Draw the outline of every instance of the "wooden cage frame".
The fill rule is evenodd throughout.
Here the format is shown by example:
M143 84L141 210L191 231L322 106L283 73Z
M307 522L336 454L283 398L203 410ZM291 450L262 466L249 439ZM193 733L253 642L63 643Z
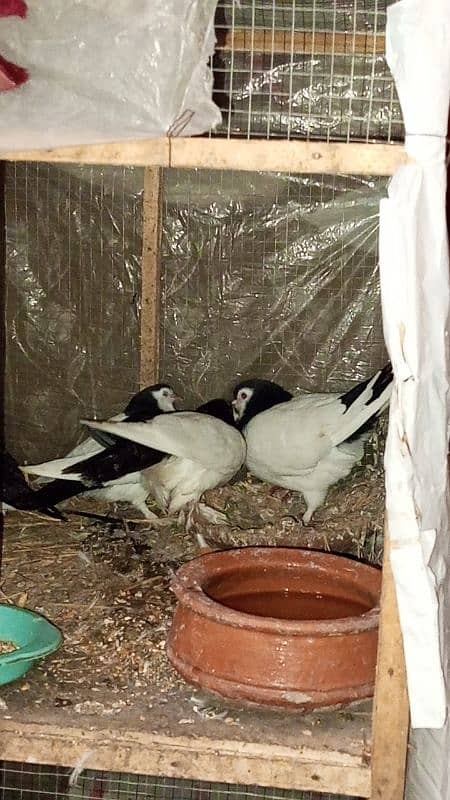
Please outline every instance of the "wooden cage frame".
M372 724L372 749L362 761L340 751L339 744L323 750L275 746L257 742L240 747L227 741L217 741L134 731L91 730L57 725L40 725L35 715L29 720L9 718L0 720L0 759L20 762L26 752L28 762L61 765L75 764L86 749L96 748L88 768L141 773L145 764L145 774L234 783L240 783L358 795L376 800L402 800L404 795L409 717L403 649L394 585L389 556L389 535L386 529L376 686ZM32 161L145 166L143 216L141 354L140 381L144 385L156 379L158 370L160 299L159 295L162 194L162 168L198 168L307 173L354 174L389 176L409 160L402 145L228 139L195 137L191 138L168 138L0 154L4 161Z

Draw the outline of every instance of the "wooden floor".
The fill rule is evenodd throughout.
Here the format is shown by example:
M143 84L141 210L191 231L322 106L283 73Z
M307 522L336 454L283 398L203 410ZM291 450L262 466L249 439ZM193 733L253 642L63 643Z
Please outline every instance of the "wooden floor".
M336 793L366 797L370 796L371 703L340 711L303 715L236 708L204 694L182 682L167 663L164 647L174 601L168 588L170 573L177 565L184 543L170 541L170 531L164 531L168 558L162 538L153 539L153 562L147 558L145 569L124 536L87 527L50 524L29 516L11 515L5 527L0 601L18 603L41 612L61 628L66 639L62 649L15 684L0 689L0 760L71 766L81 761L85 768ZM118 571L116 562L97 547L102 538L108 537L108 553L128 553L130 564Z

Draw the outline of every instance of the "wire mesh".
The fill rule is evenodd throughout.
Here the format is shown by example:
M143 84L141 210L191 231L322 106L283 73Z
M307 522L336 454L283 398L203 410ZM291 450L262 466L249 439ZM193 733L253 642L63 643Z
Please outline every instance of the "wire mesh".
M359 800L347 796L240 785L150 776L144 776L87 770L83 771L72 784L71 769L40 765L22 764L11 762L5 762L0 768L0 800Z
M58 455L61 445L69 446L80 432L79 420L83 415L106 414L125 401L138 384L139 354L140 273L142 244L142 208L143 170L116 167L64 166L36 163L14 163L6 167L6 368L5 415L8 440L17 458L40 459Z
M270 377L291 388L334 391L342 389L379 367L385 357L381 324L377 255L378 207L387 182L366 177L172 170L165 172L164 187L160 375L171 381L188 403L200 402L227 391L238 376ZM79 418L117 413L138 384L143 171L132 169L19 164L7 167L6 203L7 221L7 350L5 402L7 441L16 458L38 461L60 455L83 435Z
M365 177L170 170L165 175L161 351L161 371L167 380L178 382L191 401L196 403L228 391L233 383L247 377L266 377L289 387L313 391L339 391L380 367L386 358L382 332L377 251L379 202L386 190L386 180Z
M220 0L216 14L216 52L213 60L215 101L221 109L224 121L212 134L226 137L302 139L332 141L392 141L402 139L404 134L401 112L392 77L385 58L385 36L387 0L261 0Z

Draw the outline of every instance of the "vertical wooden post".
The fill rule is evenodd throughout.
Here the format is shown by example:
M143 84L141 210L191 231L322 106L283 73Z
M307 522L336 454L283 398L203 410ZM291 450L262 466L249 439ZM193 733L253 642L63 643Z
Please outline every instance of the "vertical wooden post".
M399 621L395 586L390 561L390 544L389 533L386 524L385 531L381 608L372 734L371 785L371 800L403 800L404 794L409 724L409 710L402 636Z
M160 264L162 205L162 168L145 168L144 173L143 227L142 276L141 303L140 342L140 387L157 382L159 370L159 345L160 333L161 269Z

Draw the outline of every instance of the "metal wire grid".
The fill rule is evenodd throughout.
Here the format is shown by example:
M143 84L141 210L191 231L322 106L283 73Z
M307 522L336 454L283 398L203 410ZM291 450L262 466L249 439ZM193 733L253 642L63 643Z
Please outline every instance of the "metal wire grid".
M365 376L384 361L377 264L378 203L384 182L358 177L173 170L165 172L161 374L181 389L187 402L196 402L226 391L239 373L267 376L293 388L337 390ZM139 357L139 304L142 237L142 170L19 164L7 168L7 340L6 421L8 443L17 457L38 460L56 456L80 434L79 419L92 414L104 416L117 410L137 385Z
M70 785L71 770L59 767L5 762L0 770L0 800L359 800L348 796L265 788L261 787L187 780L164 777L141 776L122 773L83 771L74 784Z
M128 397L138 383L140 270L142 243L142 170L83 166L63 167L40 163L14 163L6 167L7 290L6 297L7 336L6 391L6 420L8 441L17 457L38 458L55 456L80 433L79 420L82 416L109 413Z
M382 331L377 260L378 204L385 187L384 181L346 176L302 175L172 170L165 175L161 373L169 380L180 382L194 403L227 391L238 377L255 376L271 378L286 386L316 391L335 391L365 377L384 362L385 354Z
M218 42L214 59L214 99L222 110L223 122L212 134L227 137L299 139L333 141L400 141L404 134L401 112L393 81L384 56L387 0L240 0L221 0L216 13L216 34Z

